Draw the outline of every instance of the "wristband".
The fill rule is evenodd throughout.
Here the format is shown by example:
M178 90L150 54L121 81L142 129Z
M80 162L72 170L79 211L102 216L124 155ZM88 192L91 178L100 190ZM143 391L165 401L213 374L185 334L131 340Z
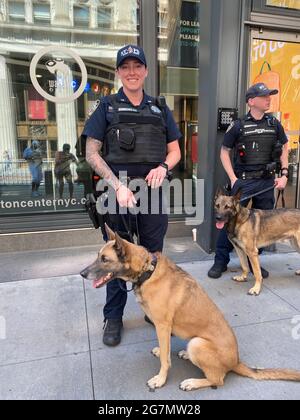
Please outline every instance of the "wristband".
M161 163L158 165L166 169L167 173L169 169L168 167L168 164L164 163Z

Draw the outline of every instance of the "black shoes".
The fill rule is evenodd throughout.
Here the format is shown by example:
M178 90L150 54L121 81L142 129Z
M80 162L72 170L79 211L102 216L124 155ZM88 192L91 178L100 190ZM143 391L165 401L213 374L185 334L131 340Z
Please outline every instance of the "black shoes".
M265 279L269 277L269 272L262 267L261 268L261 274L263 279ZM251 264L249 264L249 267L252 274L253 274L253 270L252 269Z
M116 346L120 343L121 339L121 334L123 326L123 324L122 319L106 319L105 322L103 329L104 329L103 338L103 343L108 346Z
M208 276L215 279L220 278L223 272L224 272L227 270L227 266L223 266L219 264L215 263L214 264L208 272ZM262 278L265 279L269 277L269 272L262 267L261 266L261 270ZM252 266L251 265L249 261L249 267L252 274L253 274Z
M210 269L208 272L208 276L211 278L217 279L217 278L221 277L222 273L226 271L227 270L227 266L221 265L217 263L214 263L214 264Z
M263 279L268 278L269 276L269 272L262 267L261 268L261 274ZM247 257L250 271L253 275L253 271L252 266L248 257Z

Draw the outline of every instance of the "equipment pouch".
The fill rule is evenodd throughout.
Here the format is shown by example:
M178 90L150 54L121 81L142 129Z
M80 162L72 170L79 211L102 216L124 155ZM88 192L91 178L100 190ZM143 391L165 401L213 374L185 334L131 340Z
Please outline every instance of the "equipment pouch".
M134 130L133 130L129 128L123 128L119 130L117 130L117 136L119 141L119 145L121 149L128 151L133 151L135 148L135 135Z

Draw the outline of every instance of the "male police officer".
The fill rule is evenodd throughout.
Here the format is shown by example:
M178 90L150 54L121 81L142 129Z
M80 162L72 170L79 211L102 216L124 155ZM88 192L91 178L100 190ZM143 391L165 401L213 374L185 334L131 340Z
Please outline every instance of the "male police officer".
M117 54L116 73L123 85L117 94L104 97L98 107L87 122L83 134L88 136L86 151L86 158L91 167L115 189L117 201L120 207L134 208L136 201L133 193L118 177L120 171L126 171L128 177L141 177L145 179L149 187L154 188L160 187L169 170L175 166L180 159L180 151L178 140L181 136L169 109L164 103L162 107L158 99L148 96L143 90L144 81L148 73L146 59L142 48L134 45L129 45L120 49ZM120 280L114 280L107 284L107 297L104 309L104 318L105 322L103 340L104 344L111 346L119 344L121 337L123 311L127 298L127 293L120 288ZM168 226L167 214L138 214L131 226L138 225L140 243L151 252L162 251L164 238ZM125 232L124 219L119 217L117 223L117 230ZM102 157L98 154L104 145ZM127 217L128 226L131 221Z
M246 101L250 109L249 113L242 119L237 120L230 126L225 134L220 156L224 168L231 182L232 194L235 194L240 188L242 192L242 198L256 193L273 186L279 190L284 189L287 183L288 175L288 141L281 123L274 117L266 112L270 107L271 95L279 94L277 89L270 90L265 84L259 83L250 87L246 93ZM208 276L212 278L219 278L226 269L230 259L229 255L233 247L227 237L226 230L222 229L217 240L215 260L214 264L208 272ZM252 207L258 209L274 209L274 190L272 189L252 198ZM230 155L231 149L234 149L234 169L232 165ZM275 179L276 166L279 166L280 176ZM262 268L262 275L265 279L269 273ZM242 205L247 205L247 199Z

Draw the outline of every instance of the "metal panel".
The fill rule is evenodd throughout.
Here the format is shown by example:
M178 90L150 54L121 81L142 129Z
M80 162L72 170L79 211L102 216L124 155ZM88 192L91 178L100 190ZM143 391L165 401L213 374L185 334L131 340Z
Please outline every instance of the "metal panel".
M149 73L147 78L145 82L145 90L149 95L154 96L158 95L158 44L157 29L158 21L157 4L157 0L140 0L140 42L145 52L146 56Z
M225 174L219 156L224 133L217 130L217 112L220 107L236 108L238 103L238 91L240 60L239 52L241 47L240 35L242 20L242 6L243 0L226 0L226 2L218 0L202 0L201 4L200 21L200 41L199 59L200 63L199 82L199 126L200 142L199 153L198 178L205 180L204 222L200 225L198 239L200 245L205 251L210 252L214 249L216 231L214 225L213 206L214 196L217 186L225 183Z

